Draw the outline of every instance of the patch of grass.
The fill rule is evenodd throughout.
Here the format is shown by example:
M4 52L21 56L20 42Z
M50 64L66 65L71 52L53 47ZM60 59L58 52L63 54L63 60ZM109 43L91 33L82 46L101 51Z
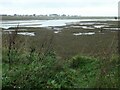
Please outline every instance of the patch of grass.
M18 88L24 88L28 89L33 88L91 88L101 87L104 88L104 87L111 88L117 88L118 81L117 70L117 66L118 68L116 61L113 65L114 68L109 71L105 76L104 74L102 78L100 75L101 71L101 65L103 64L100 64L101 60L91 57L77 55L67 62L64 62L64 64L60 63L62 64L62 68L55 65L60 61L56 58L56 57L55 53L51 52L48 54L43 58L40 58L43 56L38 56L36 52L32 53L32 57L30 59L30 54L25 54L23 57L23 53L19 54L20 60L16 61L13 61L11 69L9 69L9 63L7 63L3 61L3 72L2 76L3 88L7 87ZM112 64L114 61L115 60L112 60ZM29 63L24 63L24 61L27 62ZM14 63L15 62L17 63ZM109 81L110 80L112 81Z

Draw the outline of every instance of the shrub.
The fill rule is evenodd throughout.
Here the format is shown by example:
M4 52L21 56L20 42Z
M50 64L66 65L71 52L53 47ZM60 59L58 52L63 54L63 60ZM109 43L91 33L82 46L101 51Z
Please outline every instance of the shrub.
M93 61L94 61L94 59L84 56L76 56L72 58L70 66L72 68L77 68L81 67L81 68L87 64Z

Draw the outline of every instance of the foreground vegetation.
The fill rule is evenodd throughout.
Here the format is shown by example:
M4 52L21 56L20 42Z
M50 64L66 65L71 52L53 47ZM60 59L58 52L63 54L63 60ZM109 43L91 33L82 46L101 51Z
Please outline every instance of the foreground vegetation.
M105 60L100 60L95 58L83 56L79 55L75 56L69 60L63 61L59 61L56 57L55 52L50 52L45 55L41 54L42 55L39 55L33 51L26 53L20 53L13 50L11 54L12 54L11 57L13 61L10 64L9 62L7 54L6 55L7 51L3 53L3 75L2 79L3 83L2 82L3 88L24 88L28 89L33 88L118 88L119 83L118 68L118 58L117 56L113 56L109 61Z

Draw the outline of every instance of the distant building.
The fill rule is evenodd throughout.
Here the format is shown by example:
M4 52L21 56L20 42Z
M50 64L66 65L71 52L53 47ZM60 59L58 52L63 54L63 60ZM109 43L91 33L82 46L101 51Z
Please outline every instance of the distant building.
M53 17L60 16L58 14L50 14L49 16Z

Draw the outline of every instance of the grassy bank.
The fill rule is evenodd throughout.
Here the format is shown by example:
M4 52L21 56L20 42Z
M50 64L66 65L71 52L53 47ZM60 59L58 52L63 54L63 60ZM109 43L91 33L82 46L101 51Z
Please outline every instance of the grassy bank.
M74 56L74 57L68 60L61 60L61 61L56 58L56 56L55 52L50 52L46 54L40 54L40 55L34 51L28 52L29 53L18 52L14 50L12 51L11 56L11 63L9 63L7 52L8 51L4 49L3 52L3 73L2 82L3 88L27 88L25 89L35 88L39 89L44 88L117 88L119 84L118 67L118 57L116 56L112 56L114 57L108 60L100 60L95 58L83 56L81 55Z

